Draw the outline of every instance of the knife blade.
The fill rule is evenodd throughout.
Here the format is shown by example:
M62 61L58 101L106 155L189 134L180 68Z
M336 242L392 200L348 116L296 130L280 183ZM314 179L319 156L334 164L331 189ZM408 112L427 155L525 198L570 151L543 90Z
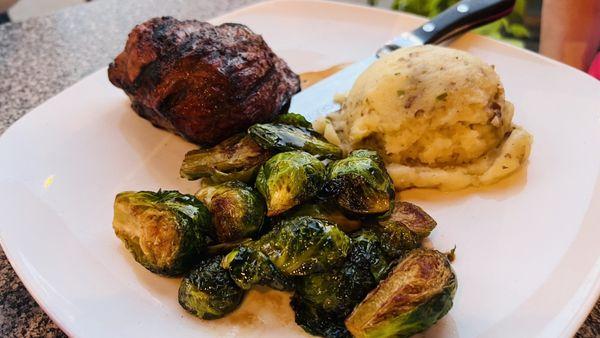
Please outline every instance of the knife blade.
M340 110L340 105L333 100L336 94L348 92L360 74L365 70L382 55L399 48L442 42L472 29L494 21L511 13L516 0L463 0L450 7L423 25L410 32L406 32L393 39L381 47L375 54L348 66L342 70L320 81L308 88L293 96L289 111L302 114L309 120L313 120L319 117Z

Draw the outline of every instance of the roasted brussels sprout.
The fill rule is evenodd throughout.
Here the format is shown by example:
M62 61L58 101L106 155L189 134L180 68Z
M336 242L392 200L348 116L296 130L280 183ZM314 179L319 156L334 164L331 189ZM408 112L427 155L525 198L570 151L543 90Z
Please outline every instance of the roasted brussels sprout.
M214 147L194 150L190 151L186 154L180 170L181 177L190 180L195 180L204 177L209 177L216 182L223 182L233 180L237 180L248 182L252 180L258 169L271 155L270 152L259 146L251 137L246 134L237 134L223 141Z
M389 263L380 246L378 237L374 232L367 230L362 230L352 238L352 245L345 262L341 267L324 272L302 277L297 280L296 291L292 303L296 317L296 322L304 328L307 332L328 337L344 337L349 335L344 326L343 321L356 305L362 301L365 297L387 273Z
M263 224L265 213L265 207L263 199L254 189L240 181L231 181L216 185L205 185L196 193L196 197L200 200L205 203L212 215L212 219L216 234L220 242L229 242L252 236L257 233Z
M392 211L395 194L393 184L384 166L382 161L376 152L367 150L358 150L352 152L347 158L331 163L328 167L327 177L328 181L326 188L327 192L335 197L339 206L349 211L360 215L383 214Z
M277 123L271 124L255 124L248 129L249 135L259 144L264 148L276 152L280 152L300 150L310 153L320 159L334 159L342 157L342 152L340 148L326 141L321 135L310 129L293 125Z
M322 336L328 338L352 338L344 323L344 317L340 318L338 315L329 313L321 309L320 307L310 303L297 294L292 297L290 304L295 314L295 322L307 332L313 335Z
M152 272L170 276L179 275L189 270L193 266L194 261L211 241L212 229L209 212L205 206L193 196L182 194L176 191L163 191L153 192L147 191L133 192L129 191L120 193L115 197L114 208L113 229L134 257L136 261Z
M312 124L308 121L307 121L303 115L295 113L287 113L279 115L272 121L274 123L291 125L299 127L307 128L308 129L312 129Z
M346 320L346 326L354 337L406 337L423 331L430 327L448 312L452 306L457 284L456 277L446 256L438 251L421 249L416 249L409 253L395 268L386 279L361 302Z
M342 267L325 272L312 274L297 280L296 293L306 301L324 311L324 312L342 319L346 317L353 309L377 284L368 266L362 266L356 262L345 262Z
M384 249L389 256L396 258L408 251L419 247L423 239L428 236L435 227L437 223L432 218L419 207L413 204L406 202L396 202L394 210L391 216L379 221L375 228L382 240Z
M378 282L386 276L390 267L390 259L388 258L384 249L385 247L383 239L375 232L371 230L362 230L352 235L352 247L348 256L350 263L364 267L368 267L375 281Z
M231 277L236 284L241 288L248 291L253 285L265 285L277 290L293 290L293 285L292 281L281 273L273 264L265 254L252 247L251 243L246 246L242 246L229 253L222 261L222 266L229 271Z
M314 204L306 204L300 205L286 213L282 216L287 217L310 216L319 219L325 220L335 224L337 226L343 231L347 233L353 232L361 228L364 223L360 220L351 218L344 214L336 204L325 202L324 203Z
M185 278L181 282L178 294L178 299L181 306L189 312L200 318L207 319L215 319L220 318L228 314L237 308L240 304L244 295L244 291L237 286L230 277L228 272L220 266L222 256L214 256L201 262L199 266L189 272Z
M418 206L408 202L396 201L393 213L385 222L394 222L403 224L417 236L422 239L428 237L437 224L433 218Z
M247 243L229 253L223 260L222 266L229 271L234 281L243 289L247 289L256 284L269 286L276 289L290 290L292 286L290 276L302 276L327 270L340 264L344 261L350 246L350 239L340 230L328 222L308 217L298 217L280 222L275 228L256 241Z
M302 276L327 270L343 262L350 247L350 238L333 224L326 221L304 216L284 220L278 224L268 233L255 242L256 247L268 257L271 262L286 276Z
M325 167L321 162L311 155L305 152L299 151L279 153L268 160L259 170L256 180L256 188L266 200L267 208L267 215L272 216L277 215L293 207L306 201L316 195L323 184L325 176Z
M401 223L389 222L382 222L375 226L375 228L382 240L383 248L387 255L392 258L398 258L409 251L420 247L421 243L421 239L414 233Z
M339 267L320 273L312 274L302 278L298 279L296 290L298 294L311 303L317 305L327 312L337 314L344 319L355 306L365 297L367 293L375 287L379 281L385 277L390 263L381 248L377 235L370 230L364 230L353 236L350 250L344 263Z

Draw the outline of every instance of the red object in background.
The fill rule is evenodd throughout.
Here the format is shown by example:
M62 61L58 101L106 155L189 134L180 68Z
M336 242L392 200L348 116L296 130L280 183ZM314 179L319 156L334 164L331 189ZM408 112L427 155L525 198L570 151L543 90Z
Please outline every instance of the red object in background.
M600 53L598 53L594 59L589 69L588 73L596 78L600 80Z

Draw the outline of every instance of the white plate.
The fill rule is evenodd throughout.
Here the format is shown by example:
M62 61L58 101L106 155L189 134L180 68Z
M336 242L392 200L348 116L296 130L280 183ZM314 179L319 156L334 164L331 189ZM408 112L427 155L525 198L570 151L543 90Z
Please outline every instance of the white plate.
M176 298L178 280L155 276L135 263L111 231L113 195L122 190L170 188L193 193L195 184L178 178L178 168L185 152L194 147L177 137L157 129L131 111L127 97L108 82L105 69L99 70L37 108L13 125L0 139L0 233L4 250L29 291L58 324L71 336L110 337L286 336L303 335L303 331L295 325L286 294L252 292L240 310L226 319L209 322L195 319L179 307ZM419 191L404 193L402 197L418 202L435 217L439 224L431 239L435 247L444 250L457 245L456 273L460 284L452 311L427 334L442 337L570 336L578 328L598 297L600 269L600 182L600 84L585 74L532 53L473 35L458 40L453 46L468 51L495 65L506 87L507 96L516 105L516 120L536 136L528 169L494 187L451 194ZM263 35L268 42L297 72L321 69L344 62L359 60L399 32L413 28L422 20L408 15L347 5L310 1L266 2L213 20L217 22L242 22Z

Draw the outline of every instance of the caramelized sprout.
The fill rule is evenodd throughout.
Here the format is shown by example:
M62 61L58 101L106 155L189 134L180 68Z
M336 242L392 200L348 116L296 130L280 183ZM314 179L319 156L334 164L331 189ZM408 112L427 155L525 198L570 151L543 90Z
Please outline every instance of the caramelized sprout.
M215 319L220 318L230 313L240 305L244 295L244 291L237 286L230 277L228 272L219 265L223 256L217 256L207 259L201 262L198 267L189 272L185 278L181 282L178 294L178 301L183 308L194 315L203 319Z
M115 233L122 241L138 263L155 273L172 276L183 274L191 268L196 258L203 252L213 236L210 215L206 207L198 200L194 196L182 194L176 191L164 191L152 192L148 191L132 192L121 192L115 197L113 225Z
M294 294L290 303L295 315L295 322L307 332L313 335L329 338L352 338L344 323L344 318L341 318L335 314L324 311L321 307L310 302L297 294Z
M279 153L268 160L260 169L256 179L256 187L265 199L267 206L267 215L272 216L280 214L291 208L304 202L315 196L322 186L325 176L325 167L321 162L311 155L305 152L299 151Z
M234 250L224 257L222 264L223 268L228 270L233 281L241 288L248 291L253 285L261 285L268 286L277 290L292 290L293 286L292 281L281 273L273 264L266 255L253 247L252 243L251 242Z
M275 226L273 230L266 234L257 241L256 245L285 276L302 276L327 270L340 264L344 261L350 247L350 238L333 224L326 221L308 217L295 217L281 222Z
M180 170L181 177L190 180L195 180L204 177L209 177L216 182L223 182L233 180L237 180L248 182L252 180L258 169L271 155L269 151L265 150L256 143L252 138L245 134L237 134L225 140L213 147L209 148L193 150L186 154Z
M389 270L391 261L386 254L384 247L384 239L379 236L375 231L364 229L357 232L352 235L352 247L349 256L349 260L355 264L369 269L375 281L378 282L386 276Z
M453 299L457 286L456 278L448 260L444 254L434 250L416 249L408 254L395 268L385 280L360 303L346 320L346 326L354 337L407 337L423 331L430 327L447 313L453 305Z
M358 150L352 152L347 158L331 163L328 168L328 183L326 189L329 193L335 197L339 206L353 213L360 215L385 214L391 211L395 195L393 184L379 156L374 151L362 150Z
M249 135L259 144L264 148L276 152L284 152L288 151L301 150L311 154L320 159L334 159L342 157L342 152L340 148L326 141L322 136L311 129L288 124L276 123L271 124L258 124L251 126L248 130Z
M375 228L382 239L386 253L390 256L395 258L399 257L406 252L419 247L423 239L428 236L435 227L436 223L431 216L430 216L419 207L411 203L397 201L394 210L389 217L379 221Z
M379 238L371 231L365 229L353 235L351 247L345 261L341 267L299 278L296 285L296 291L291 304L294 310L297 323L310 333L327 337L343 337L350 336L344 325L344 320L358 303L362 301L365 297L387 273L389 263L381 248Z
M231 181L216 185L206 185L199 190L196 194L197 198L206 204L211 214L216 234L220 242L230 242L255 235L263 225L265 213L265 206L262 197L251 187L239 181Z

